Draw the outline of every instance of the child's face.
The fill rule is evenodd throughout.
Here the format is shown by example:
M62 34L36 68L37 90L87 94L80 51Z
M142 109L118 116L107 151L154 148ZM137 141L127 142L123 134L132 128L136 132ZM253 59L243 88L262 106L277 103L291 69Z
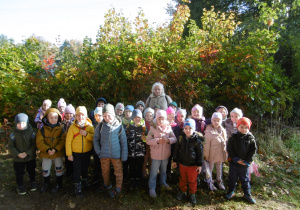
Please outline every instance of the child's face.
M184 132L188 138L193 134L193 130L189 125L185 125L187 126L184 126Z
M65 106L61 106L57 109L62 113L64 112L66 107Z
M67 120L71 120L72 119L74 115L71 113L65 113L65 119Z
M212 124L215 128L219 128L217 127L221 126L221 119L217 118L213 118L212 120Z
M17 124L17 129L22 130L26 129L27 127L27 122L20 122L18 123Z
M48 104L44 103L43 102L42 108L44 111L48 110L50 107Z
M96 113L95 118L98 123L102 121L103 119L102 115L98 114L97 115Z
M78 123L85 123L86 122L86 118L87 118L83 113L79 113L76 115L76 119Z
M154 90L153 92L155 96L157 96L161 95L161 93L162 91L160 86L156 86L155 85Z
M200 110L196 109L192 111L192 117L195 119L201 119L202 116L201 115Z
M217 112L220 112L222 115L223 120L226 119L227 115L226 114L226 110L224 108L220 108L220 110L219 108Z
M167 119L170 123L174 122L175 118L175 114L173 113L171 113L167 115Z
M139 125L141 121L141 118L139 117L135 117L134 116L133 121L135 124L135 125Z
M248 126L244 124L240 124L238 128L238 131L242 133L242 134L246 134L250 131L249 130Z
M183 115L179 113L178 115L177 113L177 118L178 122L182 123L184 120L184 116Z
M130 110L125 110L125 118L129 119L130 117L131 119L132 113Z
M111 114L107 112L106 111L103 115L104 120L108 123L111 124L112 124L114 120L114 116Z
M231 120L233 123L237 123L238 119L240 119L240 116L236 113L231 113L230 116Z
M176 111L177 107L173 105L170 106Z
M167 120L163 117L160 117L156 119L158 125L160 126L164 126L166 124Z
M97 107L102 107L103 108L105 104L103 101L99 101L97 104Z
M116 109L115 111L116 115L120 116L123 115L123 110L121 109Z
M151 112L147 112L146 115L145 119L147 122L151 122L153 119L153 114Z
M142 114L143 113L144 107L142 105L138 105L137 108L137 109L141 110Z
M50 112L47 116L47 118L49 122L49 123L55 125L53 124L57 124L58 120L58 114L54 112Z

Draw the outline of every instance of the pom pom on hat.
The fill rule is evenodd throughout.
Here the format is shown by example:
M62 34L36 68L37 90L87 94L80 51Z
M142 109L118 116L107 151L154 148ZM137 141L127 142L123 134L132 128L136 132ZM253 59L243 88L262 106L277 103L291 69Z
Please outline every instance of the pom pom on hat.
M250 130L252 123L250 119L245 117L243 117L241 118L237 121L237 127L238 129L239 125L243 124L247 125Z
M43 104L47 104L50 108L52 104L52 101L48 99L47 99L43 101Z
M83 115L87 116L87 110L85 106L78 106L76 110L76 115L80 113L85 114Z
M222 114L219 112L214 112L211 118L211 120L215 118L220 118L218 119L222 120Z
M75 108L71 105L73 104L68 104L70 105L66 106L65 110L65 114L70 113L74 115L75 115Z
M134 117L138 117L142 119L142 113L140 109L134 109L132 115L132 120Z
M108 103L109 104L106 104L103 108L102 112L103 114L107 112L108 113L114 116L115 116L114 106L113 105Z
M243 113L241 109L237 108L235 108L229 113L231 114L232 113L236 113L241 117L243 117Z
M145 109L144 112L144 117L146 117L146 115L149 111L150 112L154 115L154 110L151 108L149 107Z
M175 114L175 110L170 106L166 109L167 116L169 114L173 114L171 113Z
M58 109L60 107L66 107L66 103L64 99L62 98L60 98L57 105Z
M184 109L178 109L176 113L176 116L179 114L183 115L184 117L185 118L187 114L186 110Z
M16 115L14 120L16 124L21 122L25 122L28 123L28 116L27 115L23 113L20 113Z
M139 100L136 104L136 108L137 107L140 105L142 105L144 108L145 106L144 102L140 100L140 102Z
M156 114L156 118L163 117L166 119L167 119L167 115L166 111L162 110L158 109L160 110L157 110Z
M124 104L120 102L116 104L115 109L116 110L120 109L120 110L124 111Z
M96 107L96 109L94 111L94 115L99 114L100 115L104 115L102 114L103 108L101 107Z
M184 123L184 127L186 126L190 126L195 132L196 125L195 124L195 120L194 120L190 118L189 118L185 120Z
M125 110L129 110L129 111L133 112L134 108L132 105L127 105L125 108Z

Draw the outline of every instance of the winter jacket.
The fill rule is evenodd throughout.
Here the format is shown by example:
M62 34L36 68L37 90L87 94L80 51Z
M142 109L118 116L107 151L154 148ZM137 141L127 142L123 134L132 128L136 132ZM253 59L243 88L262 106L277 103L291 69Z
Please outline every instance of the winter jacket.
M160 128L162 127L155 125L157 124L153 124L150 128L150 130L148 133L146 141L147 144L150 145L150 149L151 159L160 160L168 159L171 154L171 144L175 144L177 140L171 128L171 126L167 126L164 128ZM169 139L171 143L164 143L162 144L158 143L158 142L162 137Z
M84 153L88 152L92 150L93 144L94 128L90 119L87 118L86 122L83 128L82 128L77 124L77 120L76 119L70 127L67 134L66 141L66 156L68 156L72 155L72 152L79 153ZM81 129L85 130L88 134L85 136L81 135L80 132Z
M36 134L31 125L27 123L27 128L24 130L20 130L16 128L15 128L10 135L10 138L8 144L9 149L13 157L13 161L16 162L26 162L32 160L36 158ZM24 152L28 155L24 158L19 158L18 155Z
M40 129L43 127L43 123L41 118L39 117L44 116L45 112L42 108L41 106L38 110L37 114L34 121L37 125L37 128Z
M61 116L58 110L54 108L51 108L46 111L42 121L44 125L43 127L44 133L44 137L42 134L41 130L38 131L36 138L36 144L38 149L40 150L40 155L39 153L40 158L46 158L53 159L64 156L65 154L65 147L66 133L62 125L61 124ZM53 128L51 128L47 119L47 115L51 112L55 112L58 113L58 120L57 125ZM55 149L56 151L54 155L50 155L48 154L48 150L53 150L51 149Z
M159 105L160 107L160 109L165 110L169 107L168 106L172 101L172 100L169 96L164 93L163 93L159 96L155 96L152 92L146 101L145 108L151 107L153 109L155 105Z
M219 129L215 129L212 125L208 125L205 131L205 140L203 148L204 153L204 157L207 161L212 162L225 162L227 159L227 155L226 148L227 138L225 129L222 127L217 128Z
M89 113L88 117L92 122L93 125L97 125L98 123L95 118L94 115L94 110L93 110ZM96 108L99 101L104 101L105 104L107 104L107 101L103 98L99 98L96 100L95 107Z
M225 122L225 126L227 134L227 138L229 138L233 135L232 134L237 132L238 131L235 123L235 126L230 118L228 118Z
M62 122L62 126L63 125L66 132L68 132L68 131L70 127L73 123L75 119L73 116L73 119L72 117L68 123L66 119L65 118Z
M227 150L229 157L229 161L235 164L238 164L237 161L242 160L246 161L246 164L249 166L253 160L253 158L257 149L256 144L255 138L250 131L246 134L243 134L239 132L236 133L235 133L230 137L228 141Z
M142 139L141 137L147 135L147 130L145 126L146 125L142 125L136 126L135 124L131 124L127 126L126 130L128 146L128 157L134 157L132 158L145 156L146 152L146 144Z
M203 152L202 143L204 140L202 133L194 132L190 138L187 138L185 133L183 132L182 132L176 144L175 143L175 148L173 154L173 161L177 163L179 163L185 166L202 166L203 160Z
M174 134L176 137L176 139L178 139L180 135L183 130L183 129L178 126L177 123L173 123L171 126L172 129Z
M196 130L197 132L201 132L203 136L204 134L204 132L206 128L205 119L205 117L200 118L202 119L197 119L191 118L194 119L196 126Z
M93 141L94 147L94 149L99 158L103 158L120 159L120 157L122 161L126 161L128 157L128 150L127 139L126 135L125 130L121 124L121 123L116 117L114 121L111 125L104 120L100 123L97 126L95 130Z

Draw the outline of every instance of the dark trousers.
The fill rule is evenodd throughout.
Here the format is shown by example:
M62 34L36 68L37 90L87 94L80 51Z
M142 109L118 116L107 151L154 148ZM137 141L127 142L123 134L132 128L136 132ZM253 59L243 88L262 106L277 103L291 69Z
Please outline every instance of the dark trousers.
M24 185L23 184L23 177L25 173L25 167L26 169L28 174L31 182L34 181L35 181L35 176L36 160L34 159L26 162L14 162L14 168L16 176L16 181L18 186Z
M167 167L167 174L171 173L171 169L172 159L173 153L175 146L175 144L171 144L171 155L170 155Z
M65 156L65 162L66 176L71 176L73 173L73 162L68 160L68 156Z
M74 156L73 165L73 172L74 182L77 183L81 182L81 178L79 177L82 177L82 179L87 179L88 177L88 167L89 167L91 151L84 153L74 153L73 151L73 158Z
M129 167L129 177L132 178L142 178L143 164L144 160L144 156L140 156L142 157L138 157L132 158L134 157L128 157L128 162L127 160Z
M99 158L94 149L93 148L92 153L94 161L94 179L96 179L96 180L100 178L102 174L101 167L101 163Z
M228 186L229 187L228 191L231 192L235 190L236 184L238 180L239 179L241 183L243 191L245 195L250 195L250 188L251 190L249 175L249 167L244 166L240 165L237 163L230 163L229 167Z

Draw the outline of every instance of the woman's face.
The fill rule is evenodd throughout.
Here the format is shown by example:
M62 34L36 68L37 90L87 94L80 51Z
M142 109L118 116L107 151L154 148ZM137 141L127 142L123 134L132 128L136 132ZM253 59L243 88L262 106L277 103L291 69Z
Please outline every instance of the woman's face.
M161 87L157 85L157 86L154 87L154 91L153 92L155 96L157 96L161 95L162 91Z

